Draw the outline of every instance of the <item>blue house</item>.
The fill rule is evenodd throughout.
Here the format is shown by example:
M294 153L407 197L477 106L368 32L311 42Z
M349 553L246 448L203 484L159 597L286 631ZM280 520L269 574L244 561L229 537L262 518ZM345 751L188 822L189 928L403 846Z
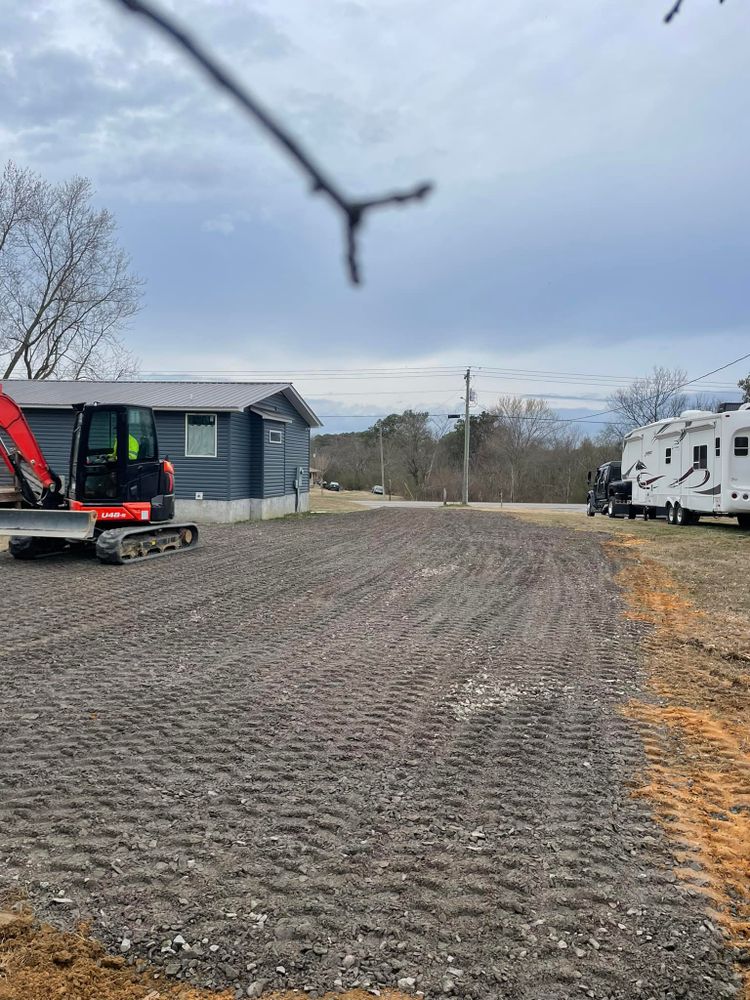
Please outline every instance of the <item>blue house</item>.
M20 405L53 470L67 478L73 422L73 404L84 402L119 403L148 406L154 410L161 458L168 457L176 471L176 517L211 523L267 518L309 510L310 429L322 424L291 383L140 381L95 382L11 380L0 381L1 388Z

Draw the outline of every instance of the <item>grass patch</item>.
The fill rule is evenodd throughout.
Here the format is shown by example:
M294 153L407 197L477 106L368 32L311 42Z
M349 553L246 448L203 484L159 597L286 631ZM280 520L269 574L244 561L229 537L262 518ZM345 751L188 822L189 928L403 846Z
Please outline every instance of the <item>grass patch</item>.
M338 492L323 490L315 486L310 493L310 513L337 513L360 512L370 509L356 501L370 500L384 500L382 496L375 495L368 491L344 491Z

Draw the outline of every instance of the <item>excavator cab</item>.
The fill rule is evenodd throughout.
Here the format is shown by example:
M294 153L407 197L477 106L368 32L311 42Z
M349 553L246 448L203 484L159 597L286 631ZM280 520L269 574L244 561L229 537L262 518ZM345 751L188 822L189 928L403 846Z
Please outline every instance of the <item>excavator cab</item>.
M71 499L86 504L140 502L151 501L159 492L162 464L159 459L156 429L153 412L148 408L135 406L91 404L77 408L73 435L68 494Z

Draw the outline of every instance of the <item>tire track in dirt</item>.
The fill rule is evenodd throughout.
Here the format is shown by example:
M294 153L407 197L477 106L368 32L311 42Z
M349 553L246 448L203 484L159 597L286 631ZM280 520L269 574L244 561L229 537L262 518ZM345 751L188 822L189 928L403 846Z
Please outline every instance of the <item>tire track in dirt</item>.
M700 997L730 996L735 982L720 943L706 931L700 907L673 878L668 853L644 806L629 799L625 783L642 762L639 740L616 709L639 689L635 648L642 626L624 620L609 566L594 538L470 512L382 511L205 531L203 548L188 556L113 571L79 559L26 566L0 556L7 584L6 617L15 623L0 662L3 688L0 749L2 876L27 888L38 911L70 923L79 915L93 920L95 932L115 947L126 933L136 955L164 964L193 984L325 989L376 985L420 989L428 995L530 1000L584 996L608 998L688 996L697 975L703 975ZM179 931L192 951L176 954L170 942ZM50 902L61 889L71 904Z

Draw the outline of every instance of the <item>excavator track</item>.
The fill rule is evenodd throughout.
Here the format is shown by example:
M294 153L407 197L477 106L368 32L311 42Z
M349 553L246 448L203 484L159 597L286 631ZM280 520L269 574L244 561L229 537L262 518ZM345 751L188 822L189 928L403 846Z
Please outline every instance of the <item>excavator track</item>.
M133 562L145 557L151 558L195 548L197 544L199 535L197 526L192 523L169 523L162 526L151 525L140 527L134 526L102 531L96 542L96 555L101 562L113 564L123 564Z

